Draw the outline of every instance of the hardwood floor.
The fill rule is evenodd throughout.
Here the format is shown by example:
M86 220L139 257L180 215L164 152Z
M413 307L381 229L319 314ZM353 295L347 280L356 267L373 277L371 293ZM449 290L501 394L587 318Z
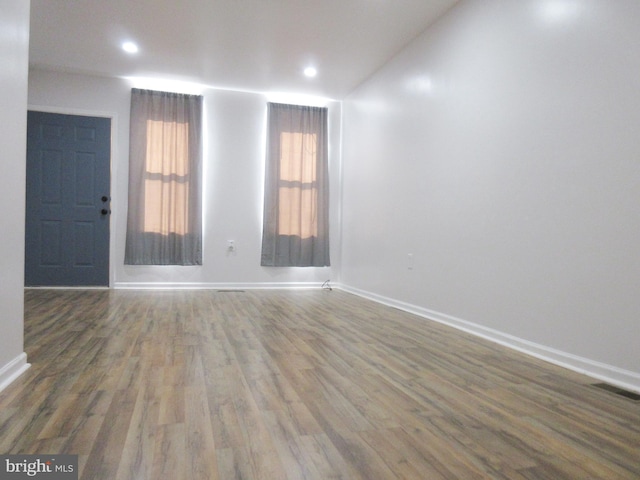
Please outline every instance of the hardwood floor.
M181 291L27 290L25 294L25 349L32 367L0 395L0 453L78 453L81 479L266 479L600 479L640 479L640 403L591 386L593 380L427 320L338 291Z

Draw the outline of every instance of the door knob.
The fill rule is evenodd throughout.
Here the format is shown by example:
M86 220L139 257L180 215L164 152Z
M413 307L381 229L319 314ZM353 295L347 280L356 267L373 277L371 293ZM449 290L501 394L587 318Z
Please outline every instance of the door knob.
M101 199L102 202L106 202L110 200L109 199L107 196L102 196Z
M106 215L111 213L111 211L103 208L102 210L101 208L101 213L102 215Z

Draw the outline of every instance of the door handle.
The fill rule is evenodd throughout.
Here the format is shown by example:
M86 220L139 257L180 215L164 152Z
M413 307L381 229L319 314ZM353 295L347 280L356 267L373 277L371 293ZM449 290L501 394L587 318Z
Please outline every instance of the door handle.
M101 199L102 202L106 202L109 201L109 197L105 196L102 196Z
M111 210L106 209L102 208L100 213L102 214L100 215L106 215L111 213Z

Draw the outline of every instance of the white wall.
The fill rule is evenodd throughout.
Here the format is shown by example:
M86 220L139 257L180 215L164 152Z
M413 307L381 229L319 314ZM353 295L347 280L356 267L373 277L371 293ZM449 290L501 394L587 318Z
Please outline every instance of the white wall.
M23 313L25 184L26 154L26 118L29 26L29 0L0 0L0 106L0 121L3 125L0 129L0 203L3 207L0 211L0 314L0 391L28 367L23 349Z
M634 0L603 1L599 0L471 0L458 5L345 100L344 107L342 283L350 290L442 320L550 359L640 390L640 241L640 27L640 3ZM413 254L413 268L409 269L409 253Z
M206 89L203 93L205 97L205 128L208 146L205 153L204 204L204 244L203 267L124 266L128 173L128 135L131 81L32 69L29 82L29 104L31 108L70 113L81 113L112 116L114 120L112 167L112 285L119 287L137 286L242 287L318 285L328 279L338 281L336 264L339 260L339 223L337 199L339 190L339 175L340 103L330 103L331 178L333 195L331 211L332 245L332 268L269 268L260 266L264 164L264 147L267 98L261 94ZM233 254L227 251L227 240L234 240L237 249Z

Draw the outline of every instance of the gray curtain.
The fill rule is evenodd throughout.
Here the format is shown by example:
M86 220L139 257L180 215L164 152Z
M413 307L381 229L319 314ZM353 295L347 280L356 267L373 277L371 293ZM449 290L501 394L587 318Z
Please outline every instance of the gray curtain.
M330 266L328 212L329 205L327 112L325 108L268 103L268 125L265 179L265 196L261 266L275 266L317 267Z
M125 264L136 265L202 265L202 218L201 181L202 159L202 96L133 89L131 97L129 173L129 196L125 259Z

